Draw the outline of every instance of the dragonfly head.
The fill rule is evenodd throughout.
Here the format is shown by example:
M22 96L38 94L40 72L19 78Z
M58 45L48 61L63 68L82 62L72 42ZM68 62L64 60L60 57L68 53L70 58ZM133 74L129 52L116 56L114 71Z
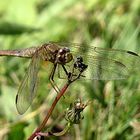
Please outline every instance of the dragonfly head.
M65 47L66 48L63 48L59 49L58 53L57 54L57 63L61 64L65 64L70 62L73 58L72 53L71 54L70 49Z

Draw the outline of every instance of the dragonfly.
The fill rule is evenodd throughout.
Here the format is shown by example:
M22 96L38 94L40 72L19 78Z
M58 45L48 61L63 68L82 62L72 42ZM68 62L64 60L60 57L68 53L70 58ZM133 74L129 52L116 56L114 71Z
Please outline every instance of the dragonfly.
M119 80L124 79L128 77L135 72L139 72L140 62L140 56L136 53L131 51L116 49L110 49L84 45L73 43L66 43L50 42L42 45L28 48L13 50L0 50L0 56L13 56L17 57L30 58L31 60L26 73L19 87L16 98L16 107L19 114L24 114L32 103L36 95L38 84L38 74L41 62L44 61L50 61L53 65L49 78L53 88L59 93L57 86L54 81L54 76L56 73L56 69L58 72L58 78L68 78L73 66L75 67L75 71L73 76L76 76L79 71L82 73L80 79L99 80ZM82 71L83 65L84 67L84 71ZM75 59L77 60L75 64Z

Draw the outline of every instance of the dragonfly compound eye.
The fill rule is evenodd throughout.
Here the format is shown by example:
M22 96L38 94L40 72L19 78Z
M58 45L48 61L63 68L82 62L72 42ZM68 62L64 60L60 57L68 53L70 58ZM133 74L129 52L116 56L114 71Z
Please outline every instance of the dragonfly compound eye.
M73 54L69 52L71 51L67 48L63 48L59 50L57 56L57 62L60 64L64 64L69 62L73 59L72 55Z
M65 63L66 63L70 62L73 58L72 53L68 52L70 53L66 53L65 58Z

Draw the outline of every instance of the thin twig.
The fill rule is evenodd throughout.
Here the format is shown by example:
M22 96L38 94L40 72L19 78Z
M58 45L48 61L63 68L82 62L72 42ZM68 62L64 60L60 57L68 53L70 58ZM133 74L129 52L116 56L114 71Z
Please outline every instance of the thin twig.
M64 94L70 84L69 82L67 83L66 83L59 93L57 95L50 108L48 112L48 113L44 119L42 123L35 131L28 139L28 140L32 140L36 137L37 133L38 133L44 128L46 124L54 109L56 105L59 100Z

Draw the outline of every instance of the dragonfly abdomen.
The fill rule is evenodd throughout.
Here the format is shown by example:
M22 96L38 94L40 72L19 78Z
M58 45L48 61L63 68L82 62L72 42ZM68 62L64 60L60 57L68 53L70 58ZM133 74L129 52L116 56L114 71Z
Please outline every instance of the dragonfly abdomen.
M28 48L19 50L0 50L0 56L11 56L22 57L26 57L24 58L28 57L26 58L31 58L37 49L38 48L33 47L32 48Z

